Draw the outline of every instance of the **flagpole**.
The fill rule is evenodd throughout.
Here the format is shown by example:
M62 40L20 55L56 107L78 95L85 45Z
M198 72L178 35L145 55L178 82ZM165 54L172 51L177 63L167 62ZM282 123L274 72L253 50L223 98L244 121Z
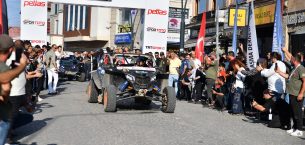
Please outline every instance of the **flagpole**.
M234 24L233 35L232 48L235 55L237 55L237 25L238 21L237 23L238 11L238 1L237 0L235 1L236 3L235 13L234 20Z
M216 23L216 49L217 59L219 59L219 52L220 54L219 47L219 18L218 20L219 14L219 5L218 0L216 0L216 17L215 15Z

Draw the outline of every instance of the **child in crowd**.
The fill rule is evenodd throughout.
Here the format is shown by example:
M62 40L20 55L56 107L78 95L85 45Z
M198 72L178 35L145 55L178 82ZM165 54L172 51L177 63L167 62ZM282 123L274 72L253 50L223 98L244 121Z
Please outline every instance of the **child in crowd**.
M217 78L215 86L216 85L219 87L214 88L212 91L213 94L216 99L215 98L215 102L214 107L217 108L221 108L219 109L224 110L225 108L224 98L225 100L225 94L227 94L227 89L225 85L225 78L222 76L221 76Z

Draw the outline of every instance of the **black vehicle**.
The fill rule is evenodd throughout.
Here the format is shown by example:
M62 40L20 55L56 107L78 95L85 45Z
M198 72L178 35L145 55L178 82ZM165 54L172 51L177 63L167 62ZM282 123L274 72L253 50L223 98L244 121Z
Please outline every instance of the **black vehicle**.
M173 113L175 109L176 103L176 96L174 88L167 86L167 78L163 80L155 67L155 60L146 55L126 54L116 54L112 56L108 54L104 54L99 62L102 62L96 71L91 72L92 78L88 86L87 91L89 97L88 102L91 103L95 103L99 102L104 104L104 112L116 112L116 106L118 101L123 101L127 99L134 98L137 103L142 103L148 105L153 101L159 101L163 104L161 108L163 112L168 113Z
M70 57L62 58L60 61L60 65L58 73L60 78L67 78L68 80L72 80L76 79L81 82L84 82L86 78L86 76L84 68L84 64L79 62L74 56L68 56Z

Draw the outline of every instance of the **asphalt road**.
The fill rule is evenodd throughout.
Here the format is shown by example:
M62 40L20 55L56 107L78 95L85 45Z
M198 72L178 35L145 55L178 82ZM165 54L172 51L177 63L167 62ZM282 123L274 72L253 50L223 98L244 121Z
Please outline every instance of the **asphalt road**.
M41 96L45 99L39 103L37 111L35 113L33 122L16 130L17 138L22 144L43 145L138 145L305 145L305 139L288 136L284 130L267 128L264 124L251 122L246 117L231 115L227 113L209 109L197 104L190 104L183 101L177 103L175 114L164 114L159 109L160 104L156 103L149 108L135 104L121 103L119 110L115 113L103 113L103 105L87 103L87 98L85 92L87 83L71 82L63 82L59 88L60 95L54 96Z

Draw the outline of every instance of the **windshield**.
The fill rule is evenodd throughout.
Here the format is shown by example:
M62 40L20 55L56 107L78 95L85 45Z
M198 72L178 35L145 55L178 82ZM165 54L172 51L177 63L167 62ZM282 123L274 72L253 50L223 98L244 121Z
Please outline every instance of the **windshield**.
M154 67L155 65L154 59L149 57L150 56L145 55L141 55L123 54L116 54L118 55L114 55L114 61L113 61L115 65L120 66L130 66L147 67Z

